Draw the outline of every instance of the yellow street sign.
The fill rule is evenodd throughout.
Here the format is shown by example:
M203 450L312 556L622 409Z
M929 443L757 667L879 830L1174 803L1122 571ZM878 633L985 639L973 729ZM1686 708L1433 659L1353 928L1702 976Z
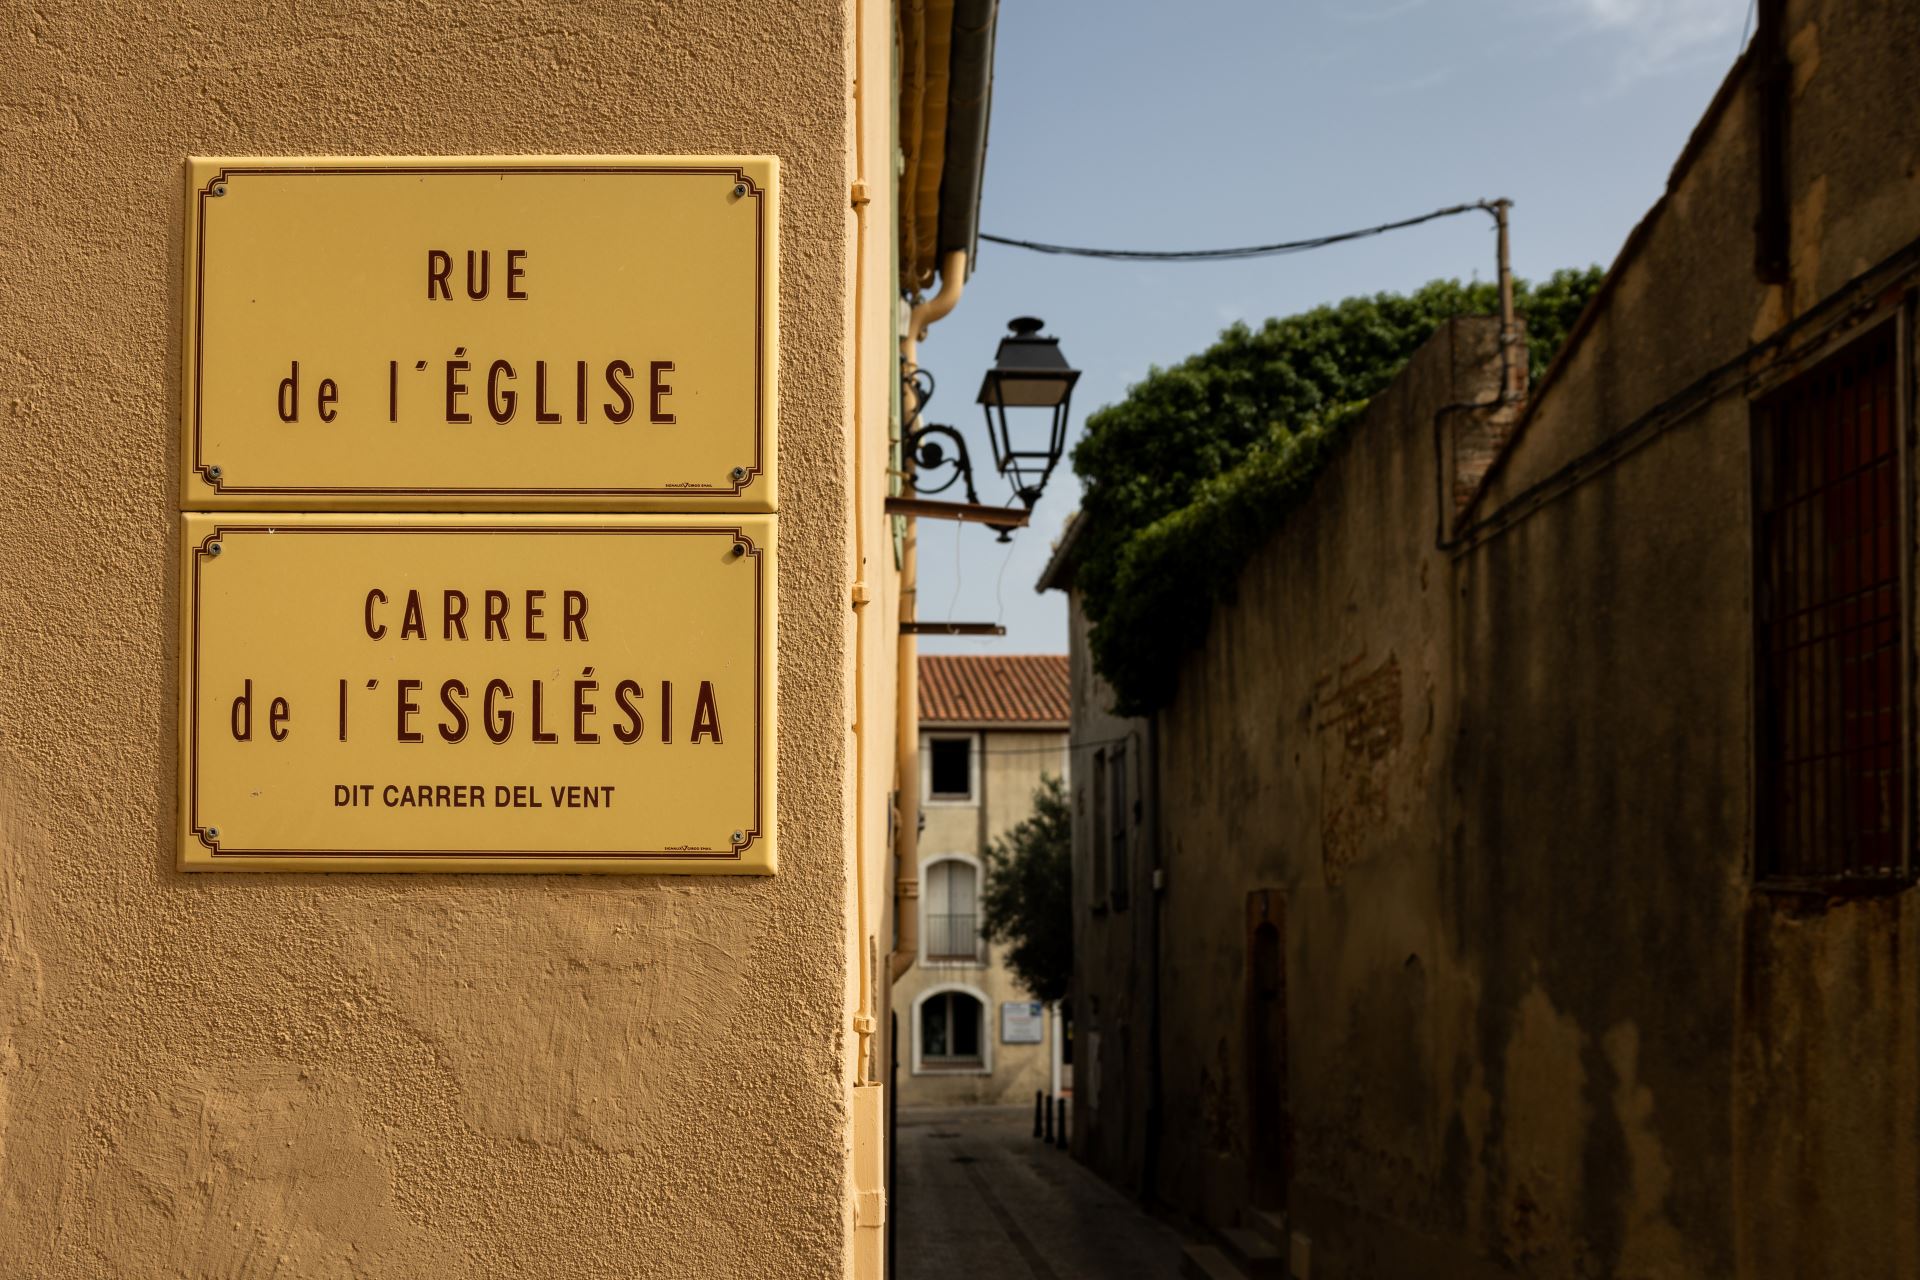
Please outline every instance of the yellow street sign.
M518 157L514 158L196 159L188 162L181 503L184 509L541 510L775 510L778 180L775 158Z
M221 513L182 516L181 868L196 870L565 871L768 872L774 870L774 517Z

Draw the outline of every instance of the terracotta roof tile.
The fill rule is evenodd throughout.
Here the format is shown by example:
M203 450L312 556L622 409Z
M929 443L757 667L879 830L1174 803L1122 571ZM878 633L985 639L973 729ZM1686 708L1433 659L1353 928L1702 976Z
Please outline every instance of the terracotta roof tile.
M1068 656L1063 654L1031 655L924 655L919 658L919 715L922 722L1007 723L1037 725L1052 724L1065 725L1070 715Z

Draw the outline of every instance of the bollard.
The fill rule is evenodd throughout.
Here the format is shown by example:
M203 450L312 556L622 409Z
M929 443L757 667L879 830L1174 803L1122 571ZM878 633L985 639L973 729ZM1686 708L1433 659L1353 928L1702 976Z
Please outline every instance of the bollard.
M1056 1131L1058 1147L1063 1150L1068 1149L1068 1099L1061 1096L1058 1100L1059 1115Z
M1048 1144L1052 1144L1054 1140L1054 1110L1051 1100L1047 1100L1043 1106L1044 1116L1044 1126L1043 1141Z
M1045 1108L1045 1098L1044 1091L1036 1091L1034 1117L1033 1134L1034 1138L1041 1138L1043 1133L1043 1112Z

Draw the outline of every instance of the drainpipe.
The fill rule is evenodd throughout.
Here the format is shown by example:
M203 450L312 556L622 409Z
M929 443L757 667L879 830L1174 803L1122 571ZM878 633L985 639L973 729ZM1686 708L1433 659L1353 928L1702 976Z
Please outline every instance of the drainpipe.
M908 333L903 344L909 369L917 368L917 343L925 337L930 326L947 316L957 305L964 289L967 270L967 252L961 248L948 252L943 258L940 269L940 287L933 298L915 305L912 309Z
M976 241L990 112L998 0L956 0L952 7L946 132L941 144L942 176L935 239L940 250L939 287L934 296L913 306L901 342L904 375L917 371L917 346L932 325L949 314L960 301ZM903 633L897 640L896 777L899 811L895 904L898 943L890 965L896 978L910 968L918 951L918 849L920 814L919 793L917 640ZM917 520L905 520L901 569L901 622L915 621L917 592ZM924 21L920 0L906 0L907 21ZM903 469L911 476L913 461L903 458ZM902 428L917 426L917 417Z
M867 515L868 494L874 479L867 455L868 296L867 281L869 195L866 138L869 122L866 62L870 5L868 0L854 0L854 72L852 90L854 160L849 199L855 222L853 298L852 451L853 560L849 599L854 618L854 733L855 811L852 869L855 886L855 942L858 953L858 1005L852 1021L857 1043L851 1093L851 1186L853 1205L853 1273L857 1280L883 1280L888 1266L886 1242L888 1167L885 1092L874 1079L873 1047L878 959L869 888L869 811L873 798L868 767L870 728L866 687L872 667L870 648Z
M868 941L870 928L865 860L868 800L866 765L869 729L866 711L868 585L866 581L865 480L869 479L865 456L865 423L864 406L866 279L869 198L865 163L865 4L856 3L854 102L855 178L849 195L856 223L854 296L853 441L853 515L855 578L849 590L855 621L855 869L859 959L859 1007L853 1023L858 1040L855 1084L872 1084L871 1041L875 1026L873 1011L874 976Z
M896 780L898 811L894 911L897 941L891 960L891 975L897 979L911 967L919 951L919 889L917 856L920 816L920 786L918 752L917 638L903 630L897 639ZM904 375L917 370L917 346L931 325L948 315L959 303L965 285L967 253L956 249L943 257L937 294L913 307L901 342ZM906 518L901 567L900 622L915 620L917 599L917 519ZM919 424L917 416L901 425L904 434ZM910 475L913 459L907 457L902 462Z
M1060 1001L1053 1001L1047 1006L1048 1036L1050 1043L1049 1062L1050 1084L1050 1098L1061 1097L1064 1080L1063 1041L1063 1023Z

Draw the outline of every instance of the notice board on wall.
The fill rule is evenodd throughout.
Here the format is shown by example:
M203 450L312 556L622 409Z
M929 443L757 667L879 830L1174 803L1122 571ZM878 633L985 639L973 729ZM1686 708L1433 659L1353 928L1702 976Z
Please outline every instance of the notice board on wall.
M1001 1039L1003 1044L1039 1044L1043 1042L1045 1022L1044 1005L1040 1002L1003 1002L1001 1006Z

